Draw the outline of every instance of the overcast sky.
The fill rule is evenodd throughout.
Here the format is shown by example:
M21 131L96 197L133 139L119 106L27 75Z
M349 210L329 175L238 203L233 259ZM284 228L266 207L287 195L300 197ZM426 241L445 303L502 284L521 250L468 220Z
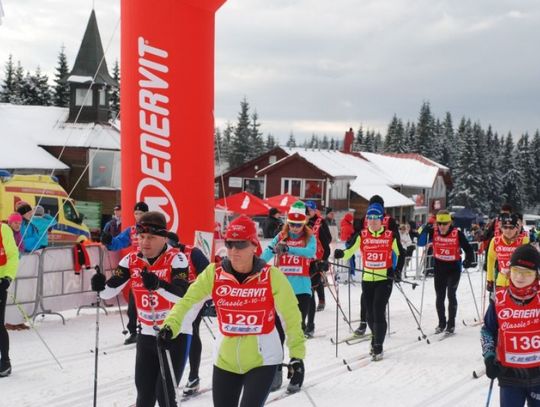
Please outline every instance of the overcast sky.
M331 0L228 0L218 12L216 19L216 88L215 103L216 123L221 126L228 120L235 122L243 96L258 113L264 134L271 133L285 141L291 131L300 139L313 133L340 138L349 127L373 128L383 132L394 113L405 120L416 120L422 101L429 100L434 114L442 118L446 111L451 111L456 125L463 114L486 127L489 123L500 133L533 132L540 127L540 54L539 50L540 0ZM0 30L0 63L4 63L10 53L27 69L34 70L38 63L45 72L53 72L60 47L65 44L70 68L73 63L93 4L93 0L1 0L5 14ZM102 39L110 67L119 56L120 28L115 31L120 12L120 0L95 0L95 8Z

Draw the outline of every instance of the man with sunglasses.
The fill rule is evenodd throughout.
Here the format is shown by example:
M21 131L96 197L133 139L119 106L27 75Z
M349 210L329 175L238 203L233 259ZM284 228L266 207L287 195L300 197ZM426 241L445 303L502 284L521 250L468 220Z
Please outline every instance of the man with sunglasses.
M225 243L227 254L220 264L211 263L190 287L187 293L175 306L166 319L160 333L160 339L166 343L181 332L190 332L193 320L208 299L212 298L216 307L219 330L215 343L214 363L212 389L214 407L249 406L260 406L264 405L277 369L283 363L283 351L279 334L276 328L277 320L283 321L291 360L289 364L289 375L291 379L288 389L291 393L300 390L304 375L305 339L301 330L300 314L292 288L283 273L255 255L258 241L256 227L252 220L243 215L231 222L226 232Z
M428 242L432 243L434 266L434 283L436 295L436 308L439 322L434 333L439 334L445 331L447 335L455 332L455 321L458 305L456 294L460 279L462 269L461 250L465 252L464 268L475 267L474 252L465 235L452 225L452 218L448 210L440 210L436 216L436 226L428 225L423 227L418 240L418 246L425 246ZM448 295L448 319L445 314L445 299Z
M399 250L396 236L393 231L387 229L383 226L384 208L378 203L371 203L368 208L366 214L368 227L362 230L351 247L345 250L336 249L333 256L337 259L342 258L347 261L359 249L362 259L362 290L364 299L362 305L366 312L367 323L372 333L371 346L372 361L380 361L383 357L383 345L387 331L386 308L392 291L395 274L395 269L402 269L404 259Z
M540 324L538 316L540 308L539 278L540 262L540 254L531 244L520 246L513 251L508 265L509 269L509 286L497 288L494 302L490 303L484 318L484 324L481 330L481 339L482 353L488 378L493 379L497 378L500 388L500 406L506 407L535 406L540 406L540 347L538 343L540 336Z
M135 372L135 382L137 390L137 407L154 407L157 398L160 407L176 406L174 388L180 381L187 356L191 336L182 334L168 344L176 380L174 386L167 365L161 366L161 360L167 364L163 348L157 346L155 329L164 321L166 315L173 306L186 292L188 285L188 261L185 255L178 250L167 245L168 232L165 217L161 212L147 212L141 216L135 228L138 235L139 250L131 252L122 259L112 277L106 281L104 274L96 273L91 280L92 289L100 294L101 298L108 299L118 294L127 283L132 282L132 291L135 299L138 319L141 326L140 333L137 338ZM165 372L167 395L164 394L164 387L160 372L163 367ZM164 356L159 358L158 351Z
M139 249L138 238L135 226L126 227L121 233L113 237L108 231L104 231L101 236L101 241L109 251L116 251L123 250L122 254L126 254L132 251L138 251ZM125 289L129 290L127 314L128 318L127 328L130 335L125 339L124 344L125 345L136 343L137 335L137 313L134 298L129 285ZM148 205L144 202L136 202L133 213L136 225L143 214L149 211Z
M499 217L498 222L500 229L500 233L491 240L487 254L487 283L486 290L493 293L496 287L506 287L509 283L509 265L512 254L519 246L529 243L529 239L526 233L520 233L519 228L519 219L517 214L504 214Z

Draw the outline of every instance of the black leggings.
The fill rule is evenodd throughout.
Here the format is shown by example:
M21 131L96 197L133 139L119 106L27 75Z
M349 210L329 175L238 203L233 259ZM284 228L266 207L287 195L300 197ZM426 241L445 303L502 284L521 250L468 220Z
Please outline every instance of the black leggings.
M443 328L446 326L451 327L455 327L455 319L457 312L458 302L457 304L456 292L460 281L461 271L459 268L454 268L447 270L440 270L436 269L434 275L434 283L436 295L436 306L439 322L439 326ZM445 311L445 300L446 294L448 297L448 320L446 320Z
M306 319L308 315L310 309L311 299L312 296L309 294L297 294L296 296L298 303L299 309L301 313L302 319L302 324L301 326L304 331L306 328Z
M9 338L8 333L5 327L5 316L7 297L7 290L0 290L0 353L2 361L6 362L10 361L9 354Z
M278 365L270 365L255 368L244 374L238 374L226 371L215 366L213 370L212 390L214 407L259 407L263 406L268 396L270 388ZM242 393L242 399L239 398Z
M137 407L154 407L157 400L160 407L167 407L164 397L159 360L157 350L156 338L154 336L139 334L137 338L136 353L135 376L135 382L137 390ZM174 387L176 387L181 379L184 367L186 362L190 339L189 335L182 334L173 340L170 349L170 353L176 380L176 384L173 388L167 361L166 353L162 351L170 407L176 407Z
M189 381L193 381L199 377L199 370L201 358L202 349L202 345L200 337L200 325L202 318L203 310L201 310L192 325L192 336L190 349L189 354L189 362L190 366Z
M367 323L373 335L372 342L374 348L380 347L381 351L385 337L387 328L386 313L386 309L393 287L393 280L384 280L380 281L370 282L362 281L362 288L364 299L364 303L366 311Z

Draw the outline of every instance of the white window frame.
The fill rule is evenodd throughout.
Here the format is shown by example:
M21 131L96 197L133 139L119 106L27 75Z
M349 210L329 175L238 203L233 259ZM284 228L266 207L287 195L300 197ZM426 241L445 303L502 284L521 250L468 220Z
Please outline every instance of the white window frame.
M307 197L305 197L305 193L306 181L314 181L322 183L321 189L322 193L320 198L306 198L312 200L318 200L323 201L325 198L325 192L324 188L325 184L324 185L325 179L313 179L295 178L283 177L281 180L281 194L288 193L292 194L290 187L292 183L289 184L289 189L285 191L285 181L301 181L301 187L300 185L301 192L299 198L303 199Z
M88 152L89 172L89 188L108 188L121 189L121 158L120 151L112 150L105 150L89 149ZM96 158L103 154L113 154L111 174L111 182L106 185L96 185L94 181L94 175Z
M98 90L99 100L99 105L102 106L106 106L106 91L104 87L103 87Z
M263 199L265 195L265 179L263 178L257 178L246 177L242 178L242 191L245 191L245 181L255 181L262 182L261 194L260 198Z

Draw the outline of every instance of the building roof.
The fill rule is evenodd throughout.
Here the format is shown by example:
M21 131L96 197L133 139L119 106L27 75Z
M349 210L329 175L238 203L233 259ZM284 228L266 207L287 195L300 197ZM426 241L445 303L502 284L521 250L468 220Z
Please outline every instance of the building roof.
M376 166L366 159L362 158L364 154L347 154L339 151L298 148L284 148L284 150L291 155L258 172L260 174L269 172L291 159L297 155L333 178L351 178L350 189L367 200L376 194L381 195L385 202L386 207L414 206L414 201L413 201L392 188L392 180Z
M431 188L435 181L440 168L432 164L427 164L428 161L419 160L412 157L398 157L394 155L387 155L372 153L362 152L362 155L382 173L387 177L391 185L395 187L404 186L408 187Z
M94 9L92 10L88 22L85 33L72 70L66 79L68 82L83 83L88 82L88 77L91 81L95 76L94 84L107 85L118 87L118 83L111 77L108 71L96 18Z
M0 125L0 138L2 141L2 148L0 148L0 168L5 169L51 170L66 170L70 168L62 162L31 141L21 138L13 137L9 139L5 139L2 123Z
M69 109L60 107L17 105L0 103L0 136L1 140L23 139L36 145L49 146L59 146L106 149L120 150L120 132L113 126L94 123L65 123Z

